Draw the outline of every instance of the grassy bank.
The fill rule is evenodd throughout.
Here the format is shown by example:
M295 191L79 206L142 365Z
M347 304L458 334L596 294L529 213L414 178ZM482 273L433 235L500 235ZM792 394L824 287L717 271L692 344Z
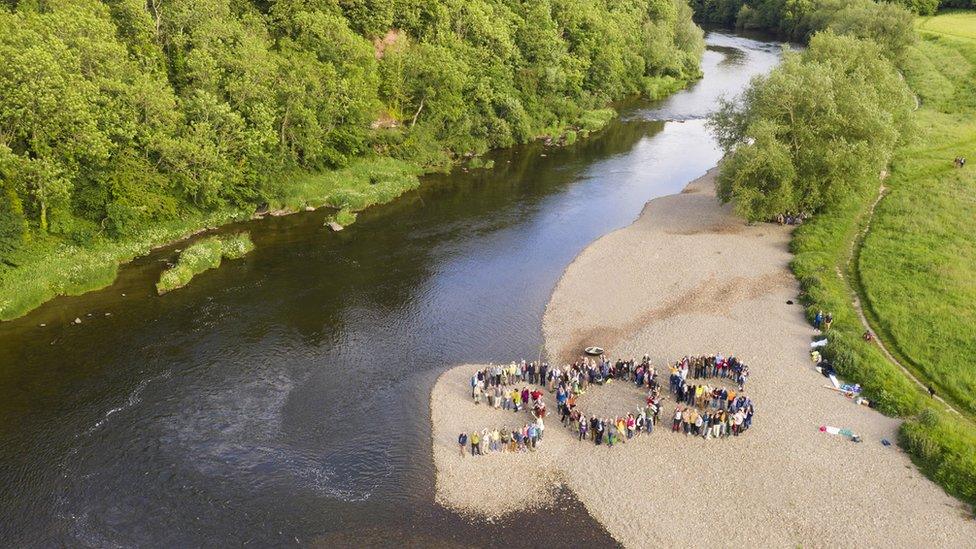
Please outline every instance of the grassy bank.
M224 208L214 212L187 211L178 219L154 224L132 236L119 239L97 238L79 245L59 238L37 238L8 258L9 264L0 266L0 320L9 320L22 316L52 298L63 295L78 295L108 286L115 280L119 266L160 246L179 241L199 232L250 217L250 212L240 209ZM366 158L357 160L345 169L315 174L294 174L280 178L272 208L296 213L307 206L329 206L357 211L372 205L387 202L418 186L420 169L415 164L388 158Z
M78 295L110 285L115 279L120 265L147 253L155 247L180 240L202 230L245 218L244 211L222 210L206 214L196 213L181 219L157 224L133 237L122 240L99 238L83 245L60 239L36 239L8 259L15 267L8 265L0 266L0 320L9 320L23 315L47 301L61 295Z
M407 191L418 187L421 169L414 164L396 159L380 157L364 161L358 161L343 169L315 174L298 174L282 186L280 197L272 205L292 211L298 211L306 207L330 207L352 211L360 211L372 205L387 203Z
M214 212L186 211L177 219L156 223L132 236L118 239L96 237L82 244L55 237L35 237L28 244L5 259L8 263L0 264L0 320L10 320L22 316L54 297L77 295L103 288L115 282L119 266L160 246L179 241L201 231L249 218L252 212L233 208L223 208ZM353 160L347 168L317 173L296 172L278 177L269 208L286 212L298 212L308 208L330 207L338 209L335 220L345 227L355 222L356 213L374 205L384 204L419 186L419 176L425 171L418 164L389 157L377 156ZM567 145L586 137L605 127L616 115L614 109L586 110L578 120L540 130L539 135ZM671 79L667 81L668 94L685 86L688 82Z
M942 36L926 38L906 61L905 76L918 90L922 105L917 114L921 134L919 141L899 151L893 161L889 195L880 203L860 256L858 268L871 321L886 342L891 342L901 362L920 373L941 395L964 411L976 414L976 371L965 357L976 356L976 205L976 171L970 167L959 169L952 164L957 155L976 160L976 12L965 19L971 22L974 39L968 40ZM946 16L959 21L959 15Z
M924 33L926 27L962 29L966 27L940 21L941 16L920 21L923 40L909 51L902 65L905 77L922 102L916 114L920 136L896 151L887 183L891 193L878 204L855 264L848 264L851 249L865 223L876 195L872 191L851 198L795 231L793 268L802 285L810 319L818 309L835 313L826 353L844 377L861 383L883 412L907 418L900 431L900 442L921 470L950 494L976 505L976 427L969 418L953 414L938 406L880 352L876 346L861 339L863 328L852 303L857 286L863 291L866 313L882 339L923 382L934 385L953 403L971 412L973 371L967 360L973 351L974 301L976 262L972 237L974 228L974 181L971 170L953 169L954 156L974 156L974 59L973 44L965 39Z
M220 266L222 259L239 259L254 249L254 245L248 233L243 232L232 235L209 237L194 243L181 252L176 264L162 272L156 285L157 293L162 294L186 286L194 276L210 269L214 269Z

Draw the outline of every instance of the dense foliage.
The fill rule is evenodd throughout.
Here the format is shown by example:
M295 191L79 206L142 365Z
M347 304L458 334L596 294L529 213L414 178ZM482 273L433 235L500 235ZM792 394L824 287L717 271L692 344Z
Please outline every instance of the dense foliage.
M15 250L30 240L58 238L85 246L96 240L136 238L152 224L227 207L242 208L275 201L287 193L281 174L341 168L366 155L390 156L423 166L444 165L453 155L523 142L545 132L578 124L587 112L625 95L673 89L674 83L696 77L704 41L684 0L183 0L94 0L8 1L0 5L0 249L4 261L17 263Z
M824 18L848 5L863 6L864 2L857 0L850 2L843 0L691 0L696 20L706 23L749 29L758 29L776 32L785 38L804 40L810 33L823 28ZM937 9L954 7L963 8L976 7L976 0L888 0L886 3L920 15L930 15L935 13Z
M887 164L895 147L905 137L914 103L909 89L878 43L849 36L839 36L828 31L816 34L802 53L787 52L781 65L767 75L755 79L739 99L724 102L711 122L727 155L718 179L718 196L724 202L733 202L738 213L750 220L769 220L784 212L816 212L873 188L879 174Z

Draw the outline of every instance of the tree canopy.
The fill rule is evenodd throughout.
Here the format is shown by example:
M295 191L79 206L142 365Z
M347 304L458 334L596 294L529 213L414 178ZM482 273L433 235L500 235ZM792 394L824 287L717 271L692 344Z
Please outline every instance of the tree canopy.
M609 101L655 88L659 81L696 78L704 40L683 0L125 0L25 0L0 3L0 247L0 254L7 255L33 235L52 235L82 243L93 238L120 238L185 212L261 203L279 191L281 173L341 168L355 158L379 153L427 165L444 165L453 155L523 142L550 128L574 124L589 109L604 107Z
M847 7L852 7L856 10L864 10L867 5L878 18L886 18L885 11L874 12L870 6L876 3L872 0L690 0L697 21L749 29L760 29L775 32L785 38L804 41L814 32L823 29L835 13ZM933 15L938 8L954 7L976 7L973 0L887 0L878 3L919 15Z
M909 133L914 102L910 91L881 46L873 40L836 34L828 30L815 35L802 53L785 52L783 63L768 75L756 78L738 100L724 102L711 121L721 144L728 154L720 172L717 189L720 200L733 203L738 213L750 220L767 220L787 211L815 212L841 202L851 194L864 192L887 164L895 147Z

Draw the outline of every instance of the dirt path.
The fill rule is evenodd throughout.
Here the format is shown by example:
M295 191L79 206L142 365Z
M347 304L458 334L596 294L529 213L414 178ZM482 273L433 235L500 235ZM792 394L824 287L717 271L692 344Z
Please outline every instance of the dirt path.
M873 335L873 340L888 360L895 365L925 393L929 392L928 385L902 364L889 350L877 331L871 324L865 314L858 292L838 266L837 273L845 283L852 298L852 304L863 327ZM876 208L880 201L885 197L888 190L883 181L888 174L884 174L877 196L869 208L864 226L855 238L851 242L847 262L847 269L853 276L857 276L857 263L863 243L869 232ZM940 396L933 395L934 399L944 405L946 409L958 415L963 416L955 407ZM863 288L861 281L857 279L856 284Z

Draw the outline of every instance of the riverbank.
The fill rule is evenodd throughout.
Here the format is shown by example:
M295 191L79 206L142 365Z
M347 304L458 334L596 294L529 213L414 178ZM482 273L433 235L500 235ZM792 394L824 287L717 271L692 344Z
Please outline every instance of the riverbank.
M79 295L106 287L115 282L119 267L158 248L177 243L230 224L258 217L251 210L224 208L213 212L189 212L182 218L156 224L129 237L118 239L98 237L83 245L51 237L34 242L6 259L10 264L0 266L0 322L21 317L54 297ZM287 215L323 207L360 211L373 205L385 203L418 186L421 169L412 163L385 157L359 159L344 169L314 174L297 174L283 179L276 200L269 205L266 215Z
M547 487L559 482L572 489L594 517L624 546L729 544L797 545L906 544L965 545L976 533L962 506L920 475L903 452L879 444L882 437L893 441L900 423L823 388L824 378L810 367L808 344L815 332L806 324L800 307L786 302L797 298L798 286L789 271L789 227L745 224L714 199L714 170L688 185L683 193L652 200L632 226L607 235L586 248L565 271L547 307L543 325L547 355L559 363L574 357L585 343L603 345L614 358L649 354L658 366L687 354L735 352L752 370L747 392L757 407L757 421L745 436L726 441L691 440L659 430L649 437L613 450L575 442L557 421L548 421L544 448L529 456L458 457L456 442L458 429L502 425L516 416L472 405L466 383L474 367L460 366L441 375L430 397L438 502L456 508L489 516L514 511L519 494L534 504L545 504ZM821 424L849 427L864 438L861 445L817 431ZM708 501L689 527L688 504ZM620 412L636 408L635 402L621 401ZM647 520L636 520L633 509L642 509Z
M156 249L181 242L230 224L270 215L277 216L290 215L320 208L334 208L346 222L344 226L355 220L355 214L373 206L389 203L409 191L419 187L421 175L434 172L434 167L427 170L412 162L382 156L357 159L344 169L315 173L297 173L281 177L275 197L259 215L241 208L224 208L209 213L193 211L178 219L158 223L131 236L119 239L99 237L82 244L52 237L38 238L0 263L0 322L23 316L46 302L59 296L75 296L107 287L116 280L119 267ZM555 146L568 145L596 134L616 117L614 109L587 110L577 124L548 128L540 139ZM678 91L690 82L671 80L648 93L658 94L651 99L658 99ZM459 169L489 169L479 156L457 163Z

